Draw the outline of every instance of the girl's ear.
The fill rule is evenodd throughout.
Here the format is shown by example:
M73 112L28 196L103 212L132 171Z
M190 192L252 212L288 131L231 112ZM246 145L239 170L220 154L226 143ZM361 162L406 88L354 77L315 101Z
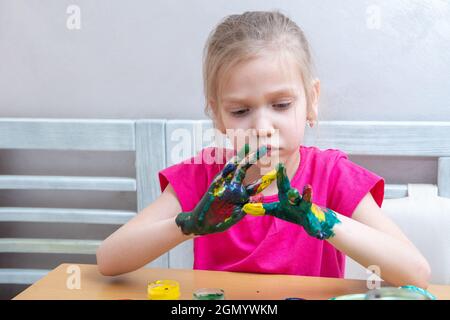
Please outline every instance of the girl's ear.
M318 79L314 79L313 81L312 88L311 101L310 114L308 114L308 118L313 121L317 120L318 116L318 109L320 93L320 80Z

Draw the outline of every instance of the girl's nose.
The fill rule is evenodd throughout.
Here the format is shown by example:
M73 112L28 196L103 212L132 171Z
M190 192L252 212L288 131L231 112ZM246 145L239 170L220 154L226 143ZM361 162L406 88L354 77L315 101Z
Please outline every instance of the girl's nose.
M271 138L275 131L275 129L271 128L253 128L252 130L252 134L257 137L260 138Z
M253 130L252 134L257 137L261 138L265 138L265 137L269 138L274 134L275 130L273 124L269 115L264 115L263 113L259 113L261 114L255 115L255 119L254 119L252 128Z

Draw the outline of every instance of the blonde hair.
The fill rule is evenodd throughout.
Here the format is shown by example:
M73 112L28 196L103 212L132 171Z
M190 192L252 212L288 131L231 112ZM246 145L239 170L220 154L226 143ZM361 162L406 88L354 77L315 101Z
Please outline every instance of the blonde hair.
M230 15L224 18L210 33L206 42L203 53L203 75L205 102L205 113L214 120L218 112L211 106L210 101L215 101L218 108L221 84L219 80L223 80L227 71L240 62L255 57L264 50L274 50L283 54L288 53L292 57L299 67L305 89L305 93L308 110L311 104L313 91L313 67L309 45L304 33L298 25L276 9L275 11L253 11Z

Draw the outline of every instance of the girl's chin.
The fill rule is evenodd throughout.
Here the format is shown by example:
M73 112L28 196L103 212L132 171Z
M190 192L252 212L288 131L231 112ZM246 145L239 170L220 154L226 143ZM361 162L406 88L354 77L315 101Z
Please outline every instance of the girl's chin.
M266 173L276 168L276 165L281 162L284 162L282 157L279 151L278 151L271 153L269 157L268 155L265 156L255 163L255 165Z

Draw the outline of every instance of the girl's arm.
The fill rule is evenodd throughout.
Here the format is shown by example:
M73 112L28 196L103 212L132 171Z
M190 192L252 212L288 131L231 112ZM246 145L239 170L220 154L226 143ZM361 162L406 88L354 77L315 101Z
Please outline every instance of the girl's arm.
M423 288L427 288L431 272L428 262L417 249L391 220L385 216L374 200L369 191L355 209L351 219L330 209L318 206L312 202L312 185L305 185L301 197L297 189L291 187L284 164L280 163L277 166L277 174L278 202L262 203L259 196L252 197L249 203L244 205L243 210L248 214L257 216L270 215L302 226L308 234L318 239L325 239L337 249L367 268L372 265L378 266L381 272L380 277L393 285L413 285Z
M117 275L135 270L154 260L177 245L193 237L193 236L184 235L176 224L175 219L178 213L182 211L179 201L170 183L158 198L151 204L140 212L133 218L103 241L96 253L98 267L101 274L109 276Z
M396 286L409 285L414 285L426 289L428 286L431 273L430 267L427 261L413 244L408 239L396 225L382 211L378 206L369 191L357 206L351 218L338 214L336 215L341 222L336 224L333 229L335 235L327 240L331 244L366 268L372 265L378 266L381 272L380 277L389 283Z
M137 269L152 261L182 242L192 238L196 235L201 235L224 231L241 220L245 215L241 208L249 197L265 189L276 178L275 171L269 173L253 184L246 186L241 185L247 170L270 150L265 145L256 150L250 153L249 144L245 144L238 153L227 162L221 172L217 173L207 190L194 209L188 212L183 212L179 201L170 183L158 199L139 213L132 219L106 239L97 250L97 262L99 270L103 275L115 275L132 271ZM212 207L220 207L220 214L216 215Z

